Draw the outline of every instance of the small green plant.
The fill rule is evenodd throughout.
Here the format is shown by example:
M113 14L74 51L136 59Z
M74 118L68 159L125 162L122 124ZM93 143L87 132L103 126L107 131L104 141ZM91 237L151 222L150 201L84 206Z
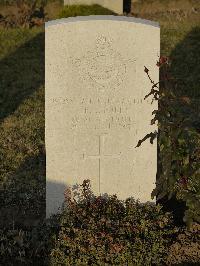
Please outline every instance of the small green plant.
M99 5L68 5L70 6L65 6L62 10L59 15L59 18L63 18L79 16L97 15L114 15L115 13Z

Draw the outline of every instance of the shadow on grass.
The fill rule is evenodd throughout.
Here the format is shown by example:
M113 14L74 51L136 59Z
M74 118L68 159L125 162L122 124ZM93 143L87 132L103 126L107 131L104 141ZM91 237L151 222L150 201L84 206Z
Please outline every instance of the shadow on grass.
M38 156L27 158L24 162L15 173L12 174L12 176L8 177L8 182L4 186L2 191L0 195L0 209L1 217L0 226L12 228L13 225L20 228L34 226L40 222L45 219L45 210L46 206L45 197L46 186L45 173L46 161L44 152L40 152Z
M0 122L6 117L13 113L17 108L23 100L24 100L36 90L44 83L44 33L39 33L38 35L20 47L14 52L5 58L0 61L0 113Z
M185 86L179 86L176 91L177 95L187 95L199 101L200 99L200 51L199 47L200 39L200 27L195 27L185 38L183 41L178 44L172 52L170 56L172 61L171 70L172 73L176 78L181 79L185 82Z
M172 64L170 70L174 78L179 79L177 88L173 91L178 97L187 96L191 98L191 103L187 106L181 105L176 107L181 113L184 117L188 117L192 116L192 125L196 130L200 132L200 51L199 47L200 39L200 27L195 27L185 38L183 41L178 44L172 52L170 56ZM185 202L177 201L174 196L171 200L166 197L159 201L164 207L164 210L168 211L172 211L174 217L177 224L183 224L183 218L186 207Z

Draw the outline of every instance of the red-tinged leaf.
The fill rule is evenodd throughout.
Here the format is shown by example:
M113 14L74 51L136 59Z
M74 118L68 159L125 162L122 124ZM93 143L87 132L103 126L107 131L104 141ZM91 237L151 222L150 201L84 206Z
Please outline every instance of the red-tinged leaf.
M183 103L190 104L191 102L190 98L186 96L181 97L180 99Z
M179 181L179 182L183 188L187 188L188 183L188 179L186 177L182 177Z

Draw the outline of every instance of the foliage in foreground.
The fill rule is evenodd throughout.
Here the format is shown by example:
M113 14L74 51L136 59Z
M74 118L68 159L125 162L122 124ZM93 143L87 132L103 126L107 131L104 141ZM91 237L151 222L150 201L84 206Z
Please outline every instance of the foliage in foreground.
M158 137L159 158L158 159L158 175L156 183L156 187L151 196L157 196L157 201L167 196L169 200L174 196L179 200L185 202L187 208L185 212L184 221L190 226L193 221L200 222L200 137L199 118L197 114L198 102L188 96L184 96L180 95L180 86L184 88L184 84L182 80L177 80L170 75L169 68L169 59L162 56L157 64L160 69L160 82L154 82L150 76L149 71L145 66L145 71L152 85L151 91L145 98L153 95L153 100L158 100L158 110L154 110L152 113L153 117L151 124L158 123L158 131L152 132L146 135L143 139L139 141L137 147L139 147L145 139L150 139L150 142L153 143L154 138Z
M60 223L61 227L56 245L51 254L53 265L61 262L65 265L91 264L100 265L106 264L111 265L121 265L133 263L140 265L144 264L149 265L153 263L162 263L167 254L166 246L170 243L174 230L172 220L169 214L165 214L161 211L160 206L156 206L152 203L142 204L131 199L127 199L125 203L117 199L117 196L103 196L95 197L92 193L89 187L89 181L84 181L80 194L75 191L74 197L69 190L66 194L63 212L60 218Z
M28 230L10 229L0 230L0 258L2 265L50 265L54 266L61 265L172 265L175 263L196 263L200 262L200 226L196 225L190 231L185 228L178 228L174 225L172 217L170 213L164 213L159 205L148 203L142 204L129 197L126 201L119 201L116 196L96 196L91 192L89 180L85 180L81 186L66 190L64 203L60 214L53 216L48 220L36 227Z

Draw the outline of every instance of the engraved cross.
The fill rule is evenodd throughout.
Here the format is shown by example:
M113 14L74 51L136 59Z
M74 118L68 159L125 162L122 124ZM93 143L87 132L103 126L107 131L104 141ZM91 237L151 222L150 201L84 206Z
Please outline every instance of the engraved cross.
M88 155L84 153L83 155L83 159L98 159L98 168L99 172L98 176L99 180L99 194L100 192L100 182L102 170L102 160L106 158L118 158L116 159L120 158L121 152L118 154L104 154L104 145L105 135L99 135L98 138L99 136L99 141L98 148L99 146L98 154L94 155Z

